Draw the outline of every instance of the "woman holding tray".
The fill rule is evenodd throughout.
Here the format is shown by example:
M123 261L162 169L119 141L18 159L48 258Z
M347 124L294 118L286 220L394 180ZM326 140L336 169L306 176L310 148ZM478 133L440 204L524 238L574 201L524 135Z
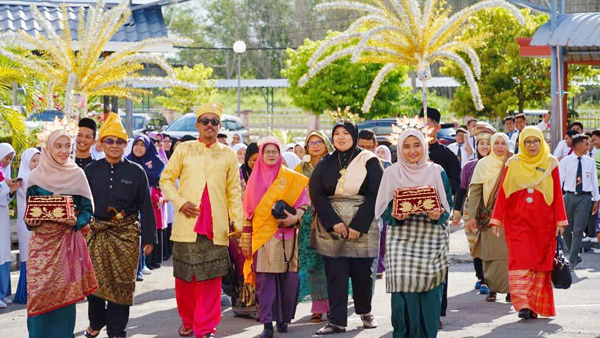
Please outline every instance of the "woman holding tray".
M329 296L330 315L329 324L317 331L317 335L324 335L345 332L347 324L348 278L352 280L353 295L356 314L360 315L364 328L373 328L378 327L371 312L371 304L373 280L370 273L373 260L378 255L379 237L379 224L374 218L374 210L377 193L383 172L381 163L374 153L360 149L357 145L358 141L358 128L353 121L341 120L333 127L333 141L335 149L333 153L325 155L315 168L309 183L310 196L316 213L311 244L323 257L327 279L327 292Z
M57 130L50 134L45 146L42 150L38 167L33 170L27 182L27 197L57 195L72 196L76 217L56 219L52 221L27 221L31 214L25 215L28 227L32 230L29 243L29 253L27 259L27 307L28 313L27 325L30 338L53 337L72 337L75 324L75 303L83 299L97 289L97 283L85 239L80 230L91 221L93 213L93 199L84 171L78 167L70 156L71 152L72 139L65 130Z
M375 207L375 216L383 218L388 224L386 243L386 291L392 294L392 323L394 330L393 337L436 337L441 311L443 284L449 262L448 256L449 234L446 223L449 216L452 193L449 179L442 167L428 160L428 145L422 131L410 128L402 132L398 140L398 161L384 171ZM392 213L394 191L398 188L415 188L429 186L435 188L440 207L435 209L435 204L428 213L399 214Z
M494 302L498 292L507 293L506 300L510 302L510 294L508 290L508 251L503 230L500 231L500 237L494 236L490 230L489 222L498 193L501 178L503 175L506 161L512 155L508 149L510 140L505 133L496 133L491 137L492 150L490 155L480 160L476 166L470 183L469 192L468 214L470 218L465 227L472 233L478 228L479 237L474 245L473 256L481 259L485 282L490 289L485 301Z

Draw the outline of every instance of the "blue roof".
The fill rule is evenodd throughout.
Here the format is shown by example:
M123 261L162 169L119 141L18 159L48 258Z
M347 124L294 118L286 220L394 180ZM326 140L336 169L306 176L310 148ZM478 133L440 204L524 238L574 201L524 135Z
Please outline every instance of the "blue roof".
M572 13L560 15L557 21L556 29L552 32L551 27L551 22L549 21L539 28L534 35L530 44L533 46L559 46L581 48L600 47L600 12L594 13Z
M160 5L155 5L133 10L129 22L122 27L111 39L112 42L134 42L149 38L168 36L167 28L165 24ZM19 4L0 4L0 31L14 31L23 30L33 36L38 32L42 33L41 27L34 19L30 9L30 5L24 2ZM60 4L53 5L46 2L44 5L37 5L40 11L52 24L55 28L59 28L60 19L62 18L62 10ZM87 5L67 4L68 17L72 39L77 41L77 31L80 8L89 6Z

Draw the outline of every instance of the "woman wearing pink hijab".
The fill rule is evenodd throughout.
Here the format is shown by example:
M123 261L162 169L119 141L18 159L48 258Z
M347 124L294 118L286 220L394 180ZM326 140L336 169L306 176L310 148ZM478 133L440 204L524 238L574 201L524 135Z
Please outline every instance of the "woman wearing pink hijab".
M261 334L260 338L269 338L273 336L273 321L276 321L278 332L287 332L288 325L294 317L299 287L298 266L298 229L301 219L309 204L309 199L306 189L308 178L282 165L281 144L277 138L267 137L259 142L259 156L248 182L243 201L244 214L246 220L241 244L243 253L246 259L244 266L244 283L256 286L256 293L259 300L259 321L264 324L264 330ZM277 219L274 215L274 206L286 204L286 210L282 212L275 212ZM246 240L251 233L251 241Z

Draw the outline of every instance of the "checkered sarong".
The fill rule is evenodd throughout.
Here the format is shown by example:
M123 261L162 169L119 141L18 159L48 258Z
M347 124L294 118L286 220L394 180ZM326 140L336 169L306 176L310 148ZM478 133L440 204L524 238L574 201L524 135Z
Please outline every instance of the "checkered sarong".
M403 225L395 226L388 226L386 241L386 254L385 258L386 270L386 289L388 293L399 292L425 292L431 290L440 284L445 278L446 271L449 264L448 252L449 248L449 234L446 224L437 225L426 215L412 215L405 220Z

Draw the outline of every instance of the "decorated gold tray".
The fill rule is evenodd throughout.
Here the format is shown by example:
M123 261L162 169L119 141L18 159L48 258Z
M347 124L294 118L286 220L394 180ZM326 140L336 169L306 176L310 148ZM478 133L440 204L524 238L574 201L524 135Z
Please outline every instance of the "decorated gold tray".
M76 219L74 207L73 197L71 196L51 195L53 196L30 196L28 197L26 210L24 218L25 222L46 221L63 221Z
M393 208L392 213L395 217L402 215L427 213L435 209L441 208L436 189L431 186L421 186L419 187L398 188L394 190L393 201Z

